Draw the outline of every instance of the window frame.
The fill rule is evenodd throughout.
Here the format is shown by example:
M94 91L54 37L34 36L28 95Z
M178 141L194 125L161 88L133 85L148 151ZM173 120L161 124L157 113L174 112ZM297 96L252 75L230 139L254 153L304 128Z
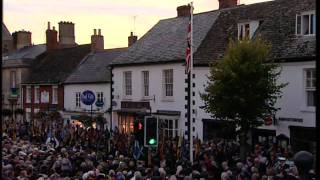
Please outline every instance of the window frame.
M306 37L311 36L315 36L316 34L316 15L315 10L310 10L312 11L306 11L296 14L295 31L295 32L297 36L304 36ZM306 34L305 35L303 31L305 22L304 21L304 16L308 16L308 23L309 32ZM300 19L300 31L298 34L298 16ZM315 18L313 22L313 19L311 18L313 14L314 19ZM311 27L311 24L313 24L313 27ZM311 33L312 30L312 35Z
M304 71L304 81L305 101L306 107L315 107L316 101L316 97L315 92L316 94L316 69L314 68L305 68ZM309 105L312 104L309 102L308 93L310 92L314 93L313 96L313 105ZM308 72L310 72L310 76L308 79ZM308 86L308 81L309 79L310 87L308 87ZM313 83L313 79L315 82L315 83Z
M39 86L35 86L34 89L34 103L40 103L40 96L41 98L40 90Z
M123 87L124 94L124 98L128 99L129 97L130 99L133 93L132 86L132 71L124 71L123 74L123 79L124 87L123 85L124 89ZM130 78L126 76L129 74L130 74ZM127 84L128 83L130 84Z
M149 71L144 71L140 72L142 73L142 97L145 98L149 98L150 96L150 75Z
M26 86L26 103L32 103L32 95L31 86Z
M15 70L11 70L10 73L10 88L16 88L17 86L17 72Z
M76 103L76 108L81 108L81 92L75 92L76 98L76 102L75 105Z
M162 73L163 73L162 78L163 78L162 82L163 80L163 99L167 101L173 100L174 94L174 73L173 69L164 69ZM170 92L171 90L171 93L170 94L166 92ZM166 72L168 72L168 75L166 75Z
M52 86L52 104L58 104L58 87L56 86Z

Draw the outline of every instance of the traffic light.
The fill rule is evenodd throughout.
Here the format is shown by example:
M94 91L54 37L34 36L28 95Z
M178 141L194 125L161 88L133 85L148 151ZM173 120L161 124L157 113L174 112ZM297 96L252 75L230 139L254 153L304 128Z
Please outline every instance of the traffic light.
M136 120L134 123L134 131L135 139L138 140L139 144L139 145L143 145L144 139L144 129L143 120Z
M145 117L144 136L145 134L144 141L144 145L147 146L158 146L158 123L157 118L153 117Z

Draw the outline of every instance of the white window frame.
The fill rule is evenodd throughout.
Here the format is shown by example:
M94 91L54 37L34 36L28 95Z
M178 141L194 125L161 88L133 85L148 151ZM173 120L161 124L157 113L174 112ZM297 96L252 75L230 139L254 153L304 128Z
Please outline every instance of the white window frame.
M248 37L250 40L253 36L255 32L259 26L259 21L248 21L244 22L238 23L238 39L241 40L247 37L246 35L245 26L248 25L249 25L249 33ZM240 39L240 35L242 34L242 36ZM242 28L242 32L241 30Z
M163 83L163 100L166 101L173 101L174 93L174 73L173 69L164 69L162 72L163 76L162 74L163 81L162 79ZM170 92L170 89L168 85L171 85L172 86L171 89L172 92L170 93L173 95L167 95L167 92ZM170 74L168 75L169 77L166 77L166 72L171 72L172 76L172 78L170 78ZM171 79L173 80L170 80Z
M27 122L30 122L31 120L31 108L27 108L25 109L26 113L26 118Z
M132 71L124 71L123 74L123 86L124 98L127 99L131 99L133 93L132 84ZM130 78L128 80L127 78L127 74L130 74Z
M34 103L39 103L40 101L40 95L41 97L40 92L39 86L35 86L34 89Z
M104 95L103 92L96 92L97 96L97 101L101 101L104 102L103 95Z
M149 86L150 88L149 84L150 86L150 75L149 71L143 71L141 72L142 76L142 95L143 99L148 99L150 96L150 91L148 90L150 90Z
M13 70L11 71L10 72L10 88L16 88L17 86L17 71Z
M315 36L316 32L316 14L314 10L310 11L306 11L299 14L296 14L295 28L295 32L297 36ZM309 32L308 34L304 34L303 32L304 26L304 20L303 16L309 16L309 20L308 24ZM313 29L311 26L311 22L312 20L311 15L313 15L315 19L313 26ZM300 31L298 34L298 18L300 18ZM311 28L313 32L311 35Z
M315 103L316 102L314 102L314 104L314 105L309 105L308 98L308 92L313 92L315 93L316 91L316 69L314 68L308 68L304 69L304 81L305 87L304 85L305 91L305 103L307 107L315 107ZM308 71L311 71L311 76L309 79L307 76ZM308 79L310 84L308 88ZM315 101L315 99L317 97L314 97L314 100ZM315 94L313 95L315 96L317 95ZM315 82L312 81L314 80ZM315 73L312 73L313 72Z
M52 86L52 104L58 104L58 86Z
M77 108L81 108L81 92L76 92L75 95L76 99L75 103L76 102L75 104L77 105L75 105L76 107Z
M32 97L31 86L26 86L26 103L31 103L32 101Z

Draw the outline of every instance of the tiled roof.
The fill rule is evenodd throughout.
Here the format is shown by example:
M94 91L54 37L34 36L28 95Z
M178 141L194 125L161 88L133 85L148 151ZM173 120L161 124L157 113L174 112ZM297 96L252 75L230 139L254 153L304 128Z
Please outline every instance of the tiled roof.
M48 51L42 54L35 59L32 63L31 68L31 72L29 80L22 83L63 83L68 76L69 76L82 60L85 56L89 54L91 50L90 43L85 45L81 45L71 48L60 49L48 52Z
M93 83L110 82L111 77L110 76L110 72L107 67L112 61L122 53L125 52L127 48L118 48L114 49L109 49L89 54L90 55L86 56L73 73L67 78L65 82L66 84L79 83Z
M257 20L261 22L255 34L256 38L259 34L271 45L270 54L270 58L274 59L281 58L303 57L308 56L315 56L315 36L305 37L295 35L295 26L296 14L306 11L315 9L315 0L277 0L273 1L265 2L243 6L239 6L231 9L222 10L219 17L203 42L200 46L198 51L194 55L194 64L208 64L210 61L222 58L226 49L229 39L236 39L238 31L237 26L238 23L252 20Z
M7 28L3 22L2 25L2 40L12 40L12 36L8 29Z
M261 22L254 36L260 35L271 44L270 54L270 58L275 59L281 59L297 57L315 56L315 36L308 37L295 35L295 26L296 14L306 11L315 10L315 0L277 0L247 5L240 5L236 7L202 13L194 15L194 65L207 65L212 61L221 59L224 55L227 46L230 39L237 39L238 29L238 23L254 20ZM188 17L181 17L161 20L139 40L124 53L115 60L111 65L119 65L147 63L157 63L177 61L183 62L185 55Z
M38 44L40 45L36 45L28 46L24 47L14 52L3 58L3 60L9 60L26 59L33 59L37 57L37 56L46 51L46 44Z
M189 17L177 17L173 18L161 20L150 30L124 53L117 58L112 64L114 65L125 64L132 64L147 63L175 61L183 61L185 58L185 54L187 43L187 26L189 21ZM194 15L194 50L198 50L197 49L215 21L219 14L219 11L211 11Z

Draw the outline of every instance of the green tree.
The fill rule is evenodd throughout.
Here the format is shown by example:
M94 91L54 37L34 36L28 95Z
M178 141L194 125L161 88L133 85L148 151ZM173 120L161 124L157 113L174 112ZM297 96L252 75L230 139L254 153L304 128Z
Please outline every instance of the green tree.
M276 81L280 74L280 69L278 64L276 64L268 57L269 45L259 37L258 39L252 41L247 39L240 41L235 41L231 40L227 48L225 55L222 59L211 64L210 70L209 81L204 93L201 96L205 103L204 110L212 115L212 117L222 120L230 121L236 124L240 129L239 134L241 147L240 148L240 155L243 160L248 149L247 141L249 129L262 125L263 121L266 117L275 113L278 109L274 106L276 102L277 98L281 97L281 89L287 84L277 84Z

